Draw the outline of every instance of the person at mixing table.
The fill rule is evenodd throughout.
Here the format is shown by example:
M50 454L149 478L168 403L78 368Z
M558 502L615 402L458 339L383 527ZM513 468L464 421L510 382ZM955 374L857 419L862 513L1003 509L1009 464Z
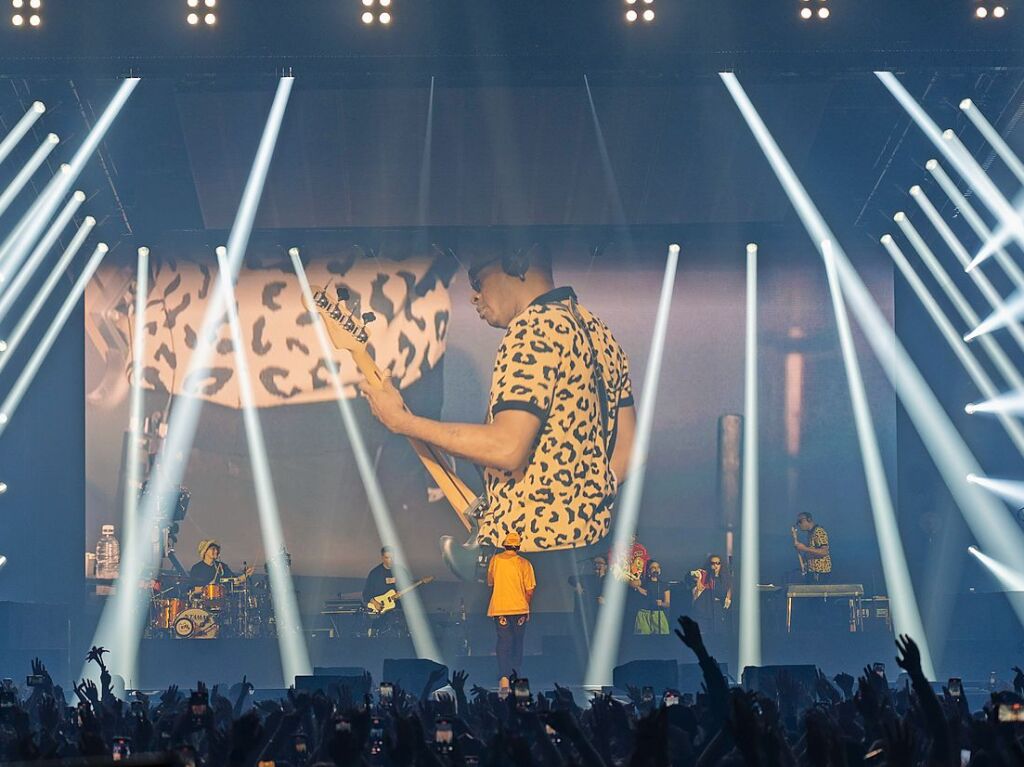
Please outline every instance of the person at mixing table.
M219 542L213 539L204 539L197 545L197 550L200 560L191 568L189 573L190 581L193 586L201 586L217 582L224 579L238 577L228 566L219 560L221 549ZM247 566L241 576L247 578L253 574L254 570L253 566Z
M816 523L809 512L802 512L797 516L796 526L798 530L806 536L807 543L802 542L798 536L794 536L794 546L799 556L801 556L806 569L805 581L809 583L826 583L830 580L832 569L832 563L830 553L829 537L825 529Z

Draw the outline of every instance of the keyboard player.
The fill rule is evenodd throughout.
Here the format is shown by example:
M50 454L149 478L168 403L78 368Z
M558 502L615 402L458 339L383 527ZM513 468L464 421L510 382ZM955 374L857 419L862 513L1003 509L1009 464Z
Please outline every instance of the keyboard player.
M816 524L811 514L807 512L802 512L797 516L796 527L801 535L794 536L794 546L798 554L805 560L806 570L804 577L805 583L828 583L831 579L832 565L828 532L820 525ZM806 543L801 538L805 539Z

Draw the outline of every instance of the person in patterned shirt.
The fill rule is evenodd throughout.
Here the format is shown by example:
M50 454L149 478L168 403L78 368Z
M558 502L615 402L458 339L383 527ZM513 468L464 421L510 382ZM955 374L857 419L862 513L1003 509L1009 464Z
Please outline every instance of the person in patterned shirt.
M799 530L807 534L808 543L804 543L798 540L793 544L797 551L805 557L807 569L806 578L809 582L822 583L827 582L831 576L832 564L830 553L829 536L823 527L815 523L811 514L807 512L802 512L798 515L796 524Z
M473 304L482 321L507 331L496 355L486 418L482 424L446 423L417 416L406 409L399 391L389 382L379 389L361 387L376 417L392 432L421 440L484 467L486 506L479 518L480 529L475 539L460 547L443 541L447 564L459 575L467 578L478 561L479 545L497 547L509 532L522 535L522 552L574 549L595 544L608 533L618 485L625 479L635 426L635 411L627 356L604 323L578 301L572 288L554 286L550 252L541 244L521 248L487 246L472 254L469 272Z

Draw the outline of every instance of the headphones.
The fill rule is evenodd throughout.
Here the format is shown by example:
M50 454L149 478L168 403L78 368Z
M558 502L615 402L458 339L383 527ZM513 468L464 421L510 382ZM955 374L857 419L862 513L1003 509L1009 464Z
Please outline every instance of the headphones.
M504 252L500 255L479 263L469 269L469 277L472 284L478 274L486 267L495 263L500 263L502 270L506 275L523 280L533 262L534 254L544 245L535 242L531 246L515 248Z
M538 243L535 243L530 246L525 248L516 248L503 254L501 258L501 263L503 271L509 276L524 279L527 272L532 262L531 256L536 248L540 247Z

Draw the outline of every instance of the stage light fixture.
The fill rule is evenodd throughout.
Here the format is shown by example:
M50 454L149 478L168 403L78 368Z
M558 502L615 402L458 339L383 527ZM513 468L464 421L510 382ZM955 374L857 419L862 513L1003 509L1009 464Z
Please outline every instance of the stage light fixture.
M0 494L2 494L6 493L8 489L8 485L4 482L0 482Z
M1000 20L1006 16L1007 10L1006 6L1000 3L993 4L990 0L975 0L975 6L974 15L976 19L983 20L989 19Z
M217 6L217 0L186 0L186 4L189 11L186 16L187 23L191 26L199 26L201 22L210 28L217 23L217 14L213 11Z
M626 6L625 17L626 21L631 24L636 22L641 19L645 22L649 23L655 20L654 0L623 0ZM642 11L637 9L638 5L645 6Z
M390 9L392 5L392 0L360 0L362 6L368 9L361 14L361 21L366 25L371 25L377 22L385 26L389 25L393 21L393 16L390 10L382 10L376 11L377 8L382 9Z
M831 14L830 9L827 5L828 0L801 0L799 16L802 20L808 21L814 19L824 21L828 19Z
M41 12L42 8L42 0L11 0L11 6L14 12L11 18L12 25L16 27L23 27L27 25L31 27L39 27L42 22ZM26 14L26 10L31 12Z

